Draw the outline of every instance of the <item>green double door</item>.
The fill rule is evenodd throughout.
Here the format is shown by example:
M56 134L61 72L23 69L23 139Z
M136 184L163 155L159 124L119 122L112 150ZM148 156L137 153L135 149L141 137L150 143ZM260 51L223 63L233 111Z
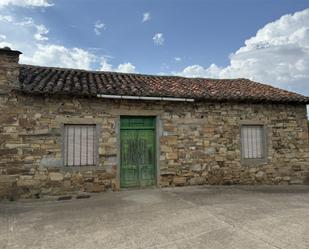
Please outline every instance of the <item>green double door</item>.
M155 117L145 117L127 116L125 117L121 117L120 124L120 132L121 154L120 161L121 166L120 173L120 185L122 188L137 187L143 187L155 185L156 181L155 159L156 155L155 136Z

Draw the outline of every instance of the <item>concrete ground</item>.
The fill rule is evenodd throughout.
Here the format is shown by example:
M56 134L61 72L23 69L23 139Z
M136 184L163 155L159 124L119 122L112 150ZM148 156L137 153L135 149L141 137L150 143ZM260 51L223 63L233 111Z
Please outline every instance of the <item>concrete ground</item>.
M248 249L273 248L309 249L309 186L232 186L220 187L200 186L163 189L133 190L114 193L110 192L94 195L89 199L75 199L63 201L47 200L31 200L12 202L4 201L0 202L0 248L28 248L35 249L39 248L58 249L128 248L198 248L221 249L242 248Z

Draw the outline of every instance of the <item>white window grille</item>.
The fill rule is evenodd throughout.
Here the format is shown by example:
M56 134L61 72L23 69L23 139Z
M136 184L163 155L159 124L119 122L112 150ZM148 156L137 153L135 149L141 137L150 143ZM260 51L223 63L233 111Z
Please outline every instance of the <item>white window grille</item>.
M96 165L97 161L97 138L96 125L75 125L69 124L64 126L64 166L87 166Z
M241 128L241 134L242 154L242 158L245 159L261 159L265 158L265 141L264 126L262 125L243 125Z

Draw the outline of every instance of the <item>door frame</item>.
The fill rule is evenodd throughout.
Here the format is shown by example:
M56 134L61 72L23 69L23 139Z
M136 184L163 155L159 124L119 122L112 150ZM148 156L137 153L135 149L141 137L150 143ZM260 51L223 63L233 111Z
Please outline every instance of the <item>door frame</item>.
M125 114L123 115L117 115L116 121L116 125L117 155L117 164L116 169L117 173L116 178L117 187L119 190L123 189L127 189L125 188L121 188L120 186L120 182L121 160L121 141L120 137L121 131L121 127L120 123L121 117L142 117L140 116L149 117L153 117L155 120L155 172L156 174L155 179L155 183L153 186L149 186L150 188L153 187L160 187L160 137L162 133L161 122L159 115L155 115L147 114L148 115L141 114L135 115Z

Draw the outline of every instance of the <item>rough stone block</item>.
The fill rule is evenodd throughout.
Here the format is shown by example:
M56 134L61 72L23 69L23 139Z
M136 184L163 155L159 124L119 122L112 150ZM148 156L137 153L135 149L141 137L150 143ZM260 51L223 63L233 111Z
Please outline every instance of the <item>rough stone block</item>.
M169 187L170 185L171 184L167 181L168 182L160 182L160 187L164 188L165 187Z
M206 183L206 178L204 177L193 177L195 178L191 178L189 181L190 185L201 185Z
M20 178L22 179L18 179L17 182L17 187L34 187L39 185L40 181L32 178L29 179L25 178Z
M50 172L49 175L50 180L53 181L62 181L64 178L63 174L58 172Z
M9 183L16 182L16 181L18 177L17 175L0 175L0 185L4 183Z
M48 177L47 173L43 172L35 172L34 177L35 181L36 180L44 181L48 179Z
M71 186L71 181L69 180L64 180L63 182L63 186L64 190L68 190L71 189L72 185Z
M194 172L195 171L196 172L200 172L202 169L202 165L200 164L195 164L191 166L190 165L190 170Z
M178 158L178 154L176 153L166 153L166 159L170 160L174 160Z
M45 167L62 167L62 161L61 159L53 158L43 158L40 163L40 166Z
M90 191L91 192L95 192L93 193L99 192L103 192L105 190L105 186L103 185L97 184L99 183L94 183Z
M180 176L174 176L173 181L174 185L177 186L184 186L186 183L186 177Z
M262 182L265 176L265 173L261 171L259 171L259 172L255 174L255 177L258 182Z
M164 138L168 145L173 145L177 144L177 136L165 136Z
M216 151L215 148L211 147L207 149L205 153L207 154L205 155L214 155Z

